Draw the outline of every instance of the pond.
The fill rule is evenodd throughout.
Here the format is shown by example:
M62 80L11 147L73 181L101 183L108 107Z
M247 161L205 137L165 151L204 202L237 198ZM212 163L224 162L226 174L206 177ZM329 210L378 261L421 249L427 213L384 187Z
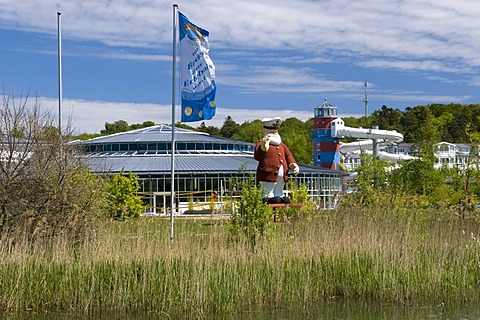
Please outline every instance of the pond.
M309 319L351 319L360 320L383 319L409 320L416 319L480 319L480 306L471 304L450 306L442 304L438 305L412 306L364 301L358 300L328 299L305 308L301 307L279 310L256 309L252 310L239 310L238 313L225 315L214 314L210 315L204 315L200 318L209 319L244 319L267 320ZM186 319L186 315L177 315L160 312L132 312L128 313L116 311L99 311L88 314L68 312L27 313L4 315L3 319L15 320L20 319L34 319L38 320L55 319L63 320L82 319L137 319L141 320L152 319Z

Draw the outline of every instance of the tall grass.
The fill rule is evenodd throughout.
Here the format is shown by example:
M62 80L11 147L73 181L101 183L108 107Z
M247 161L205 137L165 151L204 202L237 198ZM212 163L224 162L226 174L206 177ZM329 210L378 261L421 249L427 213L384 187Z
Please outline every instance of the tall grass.
M460 220L453 212L409 208L408 200L398 203L389 198L383 205L368 209L352 203L335 211L318 212L312 219L289 223L276 224L270 238L252 251L248 243L233 240L228 230L228 220L176 220L174 245L169 244L169 221L161 218L142 218L125 222L111 222L98 229L96 236L82 243L74 243L66 239L50 239L44 243L0 244L0 310L5 311L44 310L73 310L77 311L108 310L138 310L187 315L199 318L215 313L223 314L260 307L276 308L292 305L307 305L328 297L360 298L417 305L465 302L480 302L480 263L479 222L475 214Z

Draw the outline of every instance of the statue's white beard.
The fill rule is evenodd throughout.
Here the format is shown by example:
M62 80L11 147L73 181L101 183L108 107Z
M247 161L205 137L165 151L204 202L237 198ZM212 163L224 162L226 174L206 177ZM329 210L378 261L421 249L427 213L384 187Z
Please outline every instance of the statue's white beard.
M282 141L280 135L277 133L270 133L269 136L270 140L270 144L273 145L280 145Z

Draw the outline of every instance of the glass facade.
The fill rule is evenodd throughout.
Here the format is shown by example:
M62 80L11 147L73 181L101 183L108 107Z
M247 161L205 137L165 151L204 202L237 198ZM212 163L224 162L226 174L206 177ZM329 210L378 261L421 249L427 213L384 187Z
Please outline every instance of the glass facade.
M216 202L222 201L225 197L234 198L238 197L241 192L239 187L241 181L251 177L249 173L241 174L226 174L220 173L212 174L193 173L189 174L175 174L175 184L176 206L185 208L189 202L202 203L209 203L214 195L218 196ZM307 186L309 195L316 203L319 209L333 209L336 205L342 190L341 172L323 173L324 174L310 173L301 174L290 178L289 184L299 185L303 185ZM145 201L151 209L152 213L163 213L169 210L171 203L171 174L165 174L156 176L140 177L141 187L141 192Z

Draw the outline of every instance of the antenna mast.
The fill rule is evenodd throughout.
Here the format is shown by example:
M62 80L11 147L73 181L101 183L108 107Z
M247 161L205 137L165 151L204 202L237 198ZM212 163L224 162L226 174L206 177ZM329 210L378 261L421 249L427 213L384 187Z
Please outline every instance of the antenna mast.
M365 117L369 116L368 115L368 101L369 103L367 92L367 88L368 84L366 80L364 83L365 92L364 90L364 101L363 99L365 106Z

